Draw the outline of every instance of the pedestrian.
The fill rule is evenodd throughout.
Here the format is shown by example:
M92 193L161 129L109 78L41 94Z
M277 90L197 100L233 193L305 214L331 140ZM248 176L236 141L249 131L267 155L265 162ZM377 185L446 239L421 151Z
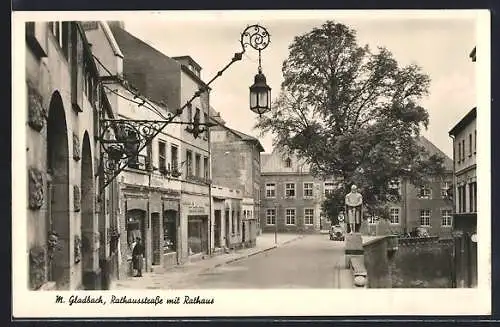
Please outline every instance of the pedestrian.
M144 245L143 245L140 237L136 237L136 243L133 249L132 256L133 263L133 267L137 270L137 275L136 273L135 277L142 277L142 271L144 252Z

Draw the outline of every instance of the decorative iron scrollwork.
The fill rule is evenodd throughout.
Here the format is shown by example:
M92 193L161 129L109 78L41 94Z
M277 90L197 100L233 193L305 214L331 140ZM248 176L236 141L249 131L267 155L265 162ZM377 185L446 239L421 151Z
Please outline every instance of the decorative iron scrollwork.
M115 172L120 171L128 165L133 163L138 160L139 153L164 127L168 121L131 120L103 119L101 122L102 127L101 138L101 147L103 151L103 156L101 166L106 182L111 180L115 176Z
M267 30L263 27L259 25L250 25L243 31L240 42L244 50L248 44L254 49L260 51L265 49L269 45L270 41L270 36Z

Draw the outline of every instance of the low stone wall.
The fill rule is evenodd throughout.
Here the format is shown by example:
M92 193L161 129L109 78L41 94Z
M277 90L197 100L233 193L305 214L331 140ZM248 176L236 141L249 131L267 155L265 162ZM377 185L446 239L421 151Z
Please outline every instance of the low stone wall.
M419 238L395 238L390 236L377 238L368 241L363 244L364 256L364 263L366 268L368 285L369 288L448 288L452 287L452 240L441 240L437 237Z
M391 288L392 286L390 266L391 254L389 251L390 247L390 236L385 237L375 238L363 244L364 256L364 260L367 273L368 288Z
M430 237L428 238L403 238L399 239L399 247L398 251L390 263L391 279L392 288L452 288L452 280L453 260L452 256L453 242L451 239L440 239L437 237Z

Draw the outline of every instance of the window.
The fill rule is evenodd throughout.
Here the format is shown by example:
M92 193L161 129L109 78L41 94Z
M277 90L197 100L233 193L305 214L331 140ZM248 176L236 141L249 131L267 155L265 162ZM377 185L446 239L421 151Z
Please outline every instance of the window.
M190 150L186 150L186 174L187 176L191 176L193 175L192 158L192 153Z
M195 174L197 177L201 177L201 158L200 154L196 154L195 157Z
M477 146L477 133L475 129L474 134L474 154L476 154L477 149L476 144Z
M378 218L377 217L372 215L373 216L369 216L368 219L368 224L372 225L376 225L378 221Z
M287 168L291 168L291 160L290 158L286 158L285 161L285 167Z
M178 150L177 146L173 145L171 145L171 164L172 170L176 170L179 169L178 164Z
M390 223L393 224L399 224L400 222L400 209L398 208L390 208Z
M460 160L465 161L465 141L463 138L462 143L462 159Z
M187 109L187 118L188 122L192 122L193 120L193 113L192 106L193 105L189 104L186 109Z
M452 211L448 209L446 209L441 211L441 217L442 215L441 224L444 227L451 227L452 225Z
M430 199L431 197L431 190L429 186L427 185L423 185L425 186L421 186L419 192L419 198Z
M236 212L237 216L237 233L239 234L241 231L241 212L239 211Z
M70 23L68 22L63 22L61 28L62 28L61 39L61 44L60 44L63 51L64 56L65 56L67 60L69 56L69 44L70 40L69 39L69 35Z
M476 182L474 182L472 183L473 187L473 212L477 212L477 186Z
M448 196L448 191L451 185L451 183L447 181L446 181L442 183L441 188L441 197L443 198L447 198Z
M309 183L304 183L303 186L304 193L304 197L313 197L313 183L307 182Z
M295 197L295 183L286 183L285 186L285 197Z
M314 221L314 209L310 208L306 208L305 210L304 208L304 224L307 225L313 225Z
M462 151L461 147L461 143L459 140L458 145L458 163L462 162L461 161L462 153L461 149Z
M235 233L236 222L235 219L235 211L233 210L231 210L231 214L232 220L231 218L232 224L231 229L233 236Z
M424 209L420 210L420 225L426 227L430 226L430 209Z
M477 206L476 201L477 203L477 196L476 192L477 192L476 182L474 182L469 184L469 212L476 212Z
M159 140L158 143L159 163L158 161L159 170L161 173L165 173L167 169L166 164L166 142Z
M470 133L469 136L469 157L472 156L472 150L473 146L472 133Z
M325 182L324 185L324 190L325 196L328 196L333 193L336 188L336 187L335 183L331 182Z
M296 223L295 218L296 220L296 210L294 209L286 209L286 224L289 225L295 225Z
M276 209L267 209L266 212L266 225L275 225L276 223Z
M458 209L460 213L466 212L466 186L464 185L458 187L458 191L459 207Z
M210 176L209 175L209 161L207 157L204 157L203 161L204 173L204 178L208 180Z
M276 196L276 184L274 183L266 183L266 198L275 198Z
M204 113L204 121L205 123L209 123L209 117L207 113ZM208 140L209 134L209 130L207 126L205 126L205 136Z

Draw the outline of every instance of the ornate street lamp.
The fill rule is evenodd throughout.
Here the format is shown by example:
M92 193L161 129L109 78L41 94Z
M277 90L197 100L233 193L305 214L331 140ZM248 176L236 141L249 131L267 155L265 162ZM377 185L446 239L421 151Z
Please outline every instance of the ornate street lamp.
M169 124L181 124L188 125L186 130L196 138L215 124L208 122L201 123L199 114L195 115L194 120L187 122L174 121L174 119L181 115L184 109L191 105L193 101L207 91L210 85L219 77L236 61L240 61L248 46L258 51L259 57L258 73L255 77L255 82L250 88L250 109L257 114L261 115L269 111L271 106L271 89L266 83L266 78L262 72L261 61L261 52L270 44L270 36L266 29L259 25L250 25L241 34L240 42L242 47L242 51L235 53L231 61L208 82L198 90L194 94L185 104L173 113L168 113L164 120L141 120L119 119L106 119L102 109L99 121L99 139L101 146L101 160L100 171L103 175L104 180L101 186L100 193L119 175L127 166L132 167L139 165L138 158L141 151ZM178 167L172 167L173 170Z
M266 29L258 25L253 25L246 28L241 37L241 42L243 47L249 45L253 48L258 51L259 57L259 61L258 72L255 76L254 83L250 88L250 109L255 113L259 114L259 116L268 112L271 108L271 88L267 85L265 76L262 72L261 59L261 51L265 49L270 43L270 36Z

